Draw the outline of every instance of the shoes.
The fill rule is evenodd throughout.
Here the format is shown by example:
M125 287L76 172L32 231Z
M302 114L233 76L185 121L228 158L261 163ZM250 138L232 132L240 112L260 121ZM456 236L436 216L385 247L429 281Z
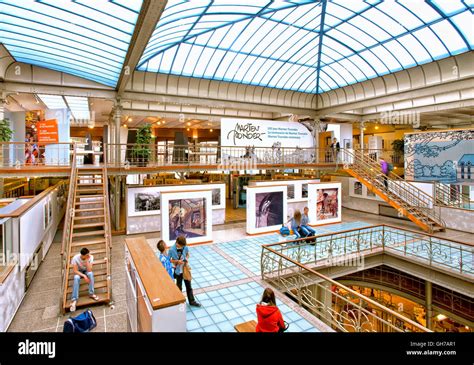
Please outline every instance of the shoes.
M200 307L203 306L199 303L195 301L193 302L192 303L191 301L190 306L198 307Z
M70 307L70 312L74 312L76 309L76 303L77 303L76 301L72 301Z

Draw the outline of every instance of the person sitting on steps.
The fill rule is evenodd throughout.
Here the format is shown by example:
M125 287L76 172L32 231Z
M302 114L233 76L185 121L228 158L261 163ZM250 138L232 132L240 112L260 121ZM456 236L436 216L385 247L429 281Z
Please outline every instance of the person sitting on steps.
M95 296L94 287L94 275L92 270L93 260L93 256L89 252L88 248L82 248L79 253L72 258L71 263L73 266L74 279L72 296L71 299L70 311L73 312L76 310L77 301L79 297L80 281L82 277L88 284L89 297L98 302L99 298L96 294Z

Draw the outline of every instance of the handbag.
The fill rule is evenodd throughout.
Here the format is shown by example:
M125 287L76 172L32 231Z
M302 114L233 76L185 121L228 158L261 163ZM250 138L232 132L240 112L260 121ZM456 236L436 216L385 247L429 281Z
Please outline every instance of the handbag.
M185 263L184 267L183 268L183 279L191 282L192 278L191 268L188 263Z

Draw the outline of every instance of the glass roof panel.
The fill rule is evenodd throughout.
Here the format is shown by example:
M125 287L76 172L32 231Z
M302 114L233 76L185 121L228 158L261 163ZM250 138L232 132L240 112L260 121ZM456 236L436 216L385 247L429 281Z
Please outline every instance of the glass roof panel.
M2 14L0 21L0 41L17 61L26 62L34 65L64 72L111 86L115 86L118 80L143 0L111 1L93 1L88 0L66 1L43 0L39 1L25 0L21 1L9 0L1 0Z
M413 0L384 1L340 0L325 1L303 0L259 0L245 1L221 0L169 0L137 65L137 70L220 80L306 92L319 92L358 82L449 56L472 50L474 43L472 1L454 0L417 1ZM115 87L123 66L142 4L142 0L84 0L68 1L46 0L0 0L2 11L0 22L0 40L15 59L82 77Z

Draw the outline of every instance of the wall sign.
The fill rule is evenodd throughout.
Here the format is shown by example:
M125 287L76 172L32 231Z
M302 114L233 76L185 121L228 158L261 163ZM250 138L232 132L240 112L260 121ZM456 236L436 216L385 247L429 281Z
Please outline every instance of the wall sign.
M291 147L310 148L314 146L314 139L309 130L303 125L297 122L288 122L264 120L236 119L234 118L221 118L221 146L237 146L242 147L246 146L265 147L271 147L276 143L281 143L281 147Z
M56 119L49 120L41 121L37 123L37 130L38 142L53 143L59 143L58 130L58 123Z

